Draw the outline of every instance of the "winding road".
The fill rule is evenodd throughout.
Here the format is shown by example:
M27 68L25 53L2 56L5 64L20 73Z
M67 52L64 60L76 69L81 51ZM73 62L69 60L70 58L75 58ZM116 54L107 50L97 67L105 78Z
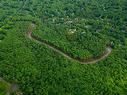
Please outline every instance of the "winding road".
M93 57L86 59L75 58L73 57L69 54L59 48L51 43L44 40L33 35L32 34L33 29L35 26L36 25L32 23L28 29L27 33L26 34L27 37L32 40L36 42L37 43L44 45L58 53L67 58L71 60L76 61L82 64L91 64L96 63L104 59L110 55L112 51L112 48L109 46L107 46L104 52L100 55L96 57Z

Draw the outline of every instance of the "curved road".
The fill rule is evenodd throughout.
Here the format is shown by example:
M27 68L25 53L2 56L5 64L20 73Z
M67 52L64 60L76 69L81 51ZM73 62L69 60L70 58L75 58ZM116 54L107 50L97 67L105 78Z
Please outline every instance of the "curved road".
M55 46L51 43L47 42L44 40L37 37L33 35L32 36L32 31L35 26L35 24L31 24L29 28L28 27L27 36L28 38L36 42L37 43L44 45L58 53L67 58L78 62L82 64L89 64L96 63L104 59L109 55L111 54L112 50L112 48L110 46L106 47L105 51L99 56L94 58L93 57L86 59L75 58L71 56L69 55L71 54L66 53L59 48Z

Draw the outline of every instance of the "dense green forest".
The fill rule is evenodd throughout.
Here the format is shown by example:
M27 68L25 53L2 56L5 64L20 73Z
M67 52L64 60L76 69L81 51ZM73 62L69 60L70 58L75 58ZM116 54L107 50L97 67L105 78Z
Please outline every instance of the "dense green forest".
M10 87L11 83L17 84L21 93L16 92L12 93L12 95L19 95L22 93L24 95L126 95L127 93L127 41L127 0L0 0L0 79L2 78L3 81L0 80L0 95L5 95ZM112 43L113 45L113 49L110 55L106 58L94 64L80 64L80 62L66 58L60 54L51 49L47 46L38 43L29 39L26 35L31 24L32 23L36 24L33 30L32 35L44 40L46 43L50 43L65 52L76 58L86 59L90 57L96 57L102 54L106 46Z

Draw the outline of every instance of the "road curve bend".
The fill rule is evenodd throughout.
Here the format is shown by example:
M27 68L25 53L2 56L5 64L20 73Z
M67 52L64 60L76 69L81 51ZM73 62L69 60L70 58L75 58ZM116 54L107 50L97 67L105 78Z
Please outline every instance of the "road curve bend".
M32 23L29 27L27 31L26 36L30 39L36 42L37 43L44 45L58 53L67 58L71 60L76 61L82 64L91 64L96 63L104 59L110 55L112 51L112 48L109 46L107 46L104 52L100 55L96 57L93 57L86 59L75 58L73 57L69 54L64 51L63 51L59 48L51 43L44 40L33 35L32 34L33 29L35 26L36 25Z

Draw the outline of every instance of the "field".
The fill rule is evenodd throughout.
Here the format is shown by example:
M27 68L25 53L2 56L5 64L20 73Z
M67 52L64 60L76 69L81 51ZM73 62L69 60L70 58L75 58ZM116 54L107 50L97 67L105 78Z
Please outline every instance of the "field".
M126 95L127 93L127 39L127 0L0 0L0 95L7 95L5 94L14 95Z

